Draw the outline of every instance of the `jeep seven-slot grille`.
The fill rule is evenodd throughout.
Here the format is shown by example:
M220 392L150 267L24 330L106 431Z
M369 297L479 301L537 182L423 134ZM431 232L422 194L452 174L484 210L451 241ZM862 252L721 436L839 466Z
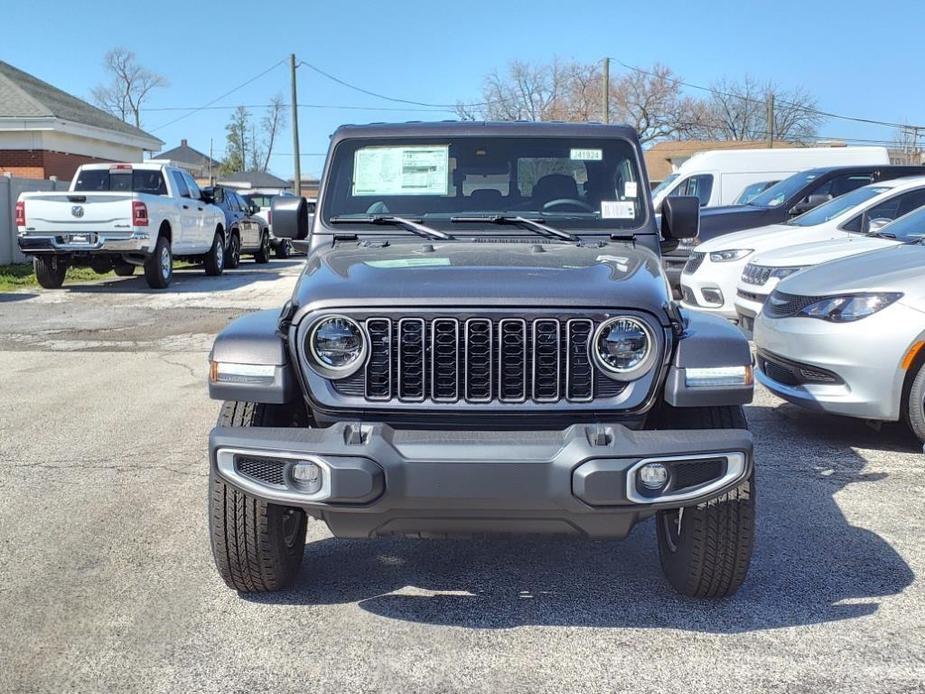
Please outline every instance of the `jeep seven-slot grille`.
M365 321L370 347L366 366L353 376L333 382L336 390L343 395L359 396L371 401L465 403L553 403L561 401L590 402L598 398L614 398L624 390L625 384L595 374L596 368L589 356L589 347L596 325L591 319L527 318L504 317L500 318L475 317L459 320L447 317L394 319L376 316Z

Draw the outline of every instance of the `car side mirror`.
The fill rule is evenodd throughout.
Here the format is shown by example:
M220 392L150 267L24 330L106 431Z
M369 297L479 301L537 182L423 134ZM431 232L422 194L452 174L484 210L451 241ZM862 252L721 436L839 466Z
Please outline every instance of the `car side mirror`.
M695 196L666 197L661 206L661 236L666 241L678 241L697 237L699 233L700 213L700 200Z
M219 188L214 188L211 194L214 202L219 203L223 203L225 199L225 194L223 189Z
M257 205L251 202L248 206L249 214L251 215L255 215L259 212L261 208Z
M299 240L307 238L309 230L307 205L304 198L299 197L277 196L272 199L271 208L273 231L273 235L278 238L285 238Z
M892 222L893 220L886 218L876 218L870 219L865 213L864 220L862 223L862 228L867 233L874 234Z
M792 216L797 216L809 211L832 199L832 196L827 194L812 194L792 207L789 213Z

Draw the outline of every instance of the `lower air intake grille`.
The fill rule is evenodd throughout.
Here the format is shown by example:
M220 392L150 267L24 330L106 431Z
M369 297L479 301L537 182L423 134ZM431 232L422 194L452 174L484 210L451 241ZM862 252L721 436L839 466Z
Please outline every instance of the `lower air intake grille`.
M716 459L677 464L672 467L675 490L698 486L714 480L722 476L725 470L725 459Z
M284 477L285 462L277 460L264 459L245 457L241 456L236 458L235 464L238 472L242 475L250 478L262 483L277 486L285 486Z

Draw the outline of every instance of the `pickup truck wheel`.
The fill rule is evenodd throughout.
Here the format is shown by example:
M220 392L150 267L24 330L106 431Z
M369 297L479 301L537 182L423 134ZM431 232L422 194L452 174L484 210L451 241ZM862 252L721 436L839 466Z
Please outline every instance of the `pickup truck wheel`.
M913 433L921 442L925 443L925 363L919 367L906 398L905 415L906 422Z
M204 260L204 266L206 275L211 276L220 276L223 272L225 264L225 253L223 237L220 233L216 232L214 236L212 245Z
M304 552L307 524L307 518L303 510L269 503L251 496L226 483L213 468L210 472L209 518L212 552L217 569L228 586L241 592L265 592L278 590L290 585L297 576ZM218 425L229 427L256 427L269 425L269 408L262 404L241 402L225 402L219 417Z
M118 259L113 262L113 270L116 275L122 277L126 277L133 276L135 271L135 265L132 264L120 259Z
M261 236L259 249L254 256L255 262L259 264L269 263L271 251L269 233L265 230Z
M282 239L279 243L275 250L275 254L277 258L283 259L291 257L292 252L292 247L291 242L287 239Z
M755 528L755 484L754 471L740 485L718 498L694 507L657 512L656 531L662 569L670 584L683 595L701 598L721 598L735 593L745 579L753 552ZM704 429L747 428L742 407L705 407L672 410L685 420L686 428Z
M172 253L169 240L165 236L160 236L156 243L154 251L144 264L144 270L145 278L150 288L161 289L165 288L169 285L172 278Z
M60 288L62 286L68 266L68 262L64 259L54 255L49 256L36 256L33 261L35 274L38 282L43 288L50 289Z
M234 269L238 267L240 263L241 244L239 235L233 232L231 236L227 250L225 252L225 267L228 269Z

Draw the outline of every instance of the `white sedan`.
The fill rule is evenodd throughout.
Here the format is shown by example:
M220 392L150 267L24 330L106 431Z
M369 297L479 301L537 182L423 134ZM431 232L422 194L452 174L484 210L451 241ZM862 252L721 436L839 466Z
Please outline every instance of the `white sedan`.
M753 259L773 251L810 243L861 237L884 226L891 221L925 204L925 177L919 176L880 182L862 187L828 202L786 223L733 233L712 239L696 247L681 276L682 303L687 307L715 313L737 321L736 300L737 287L746 267Z

